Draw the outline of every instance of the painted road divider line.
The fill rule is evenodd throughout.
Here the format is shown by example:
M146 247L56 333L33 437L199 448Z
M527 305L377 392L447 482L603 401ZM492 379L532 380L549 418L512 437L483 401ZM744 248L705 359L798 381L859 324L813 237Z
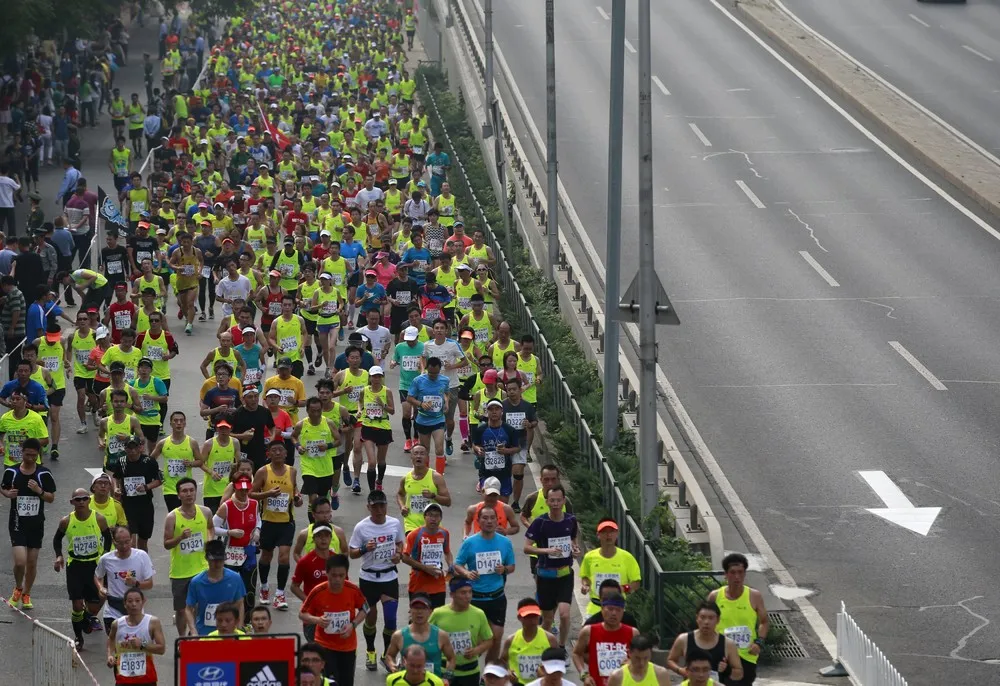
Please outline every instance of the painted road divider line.
M800 256L832 287L840 287L840 285L818 261L807 251L799 251Z
M942 391L947 390L947 386L943 383L938 378L898 341L889 341L889 345L921 375L929 382L931 386L937 390Z
M766 209L765 205L743 180L736 180L735 183L758 209Z
M712 144L702 131L700 129L696 123L689 122L688 126L693 132L700 141L705 147L712 147Z

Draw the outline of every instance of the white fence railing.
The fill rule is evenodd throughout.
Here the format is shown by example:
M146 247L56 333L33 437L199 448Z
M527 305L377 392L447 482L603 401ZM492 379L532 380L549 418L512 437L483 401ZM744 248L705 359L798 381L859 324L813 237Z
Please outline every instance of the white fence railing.
M77 653L72 639L37 621L33 621L32 636L33 668L32 686L75 686L79 684L90 684L97 686L98 682Z
M853 618L847 613L846 606L842 601L840 611L837 616L837 662L831 667L821 671L824 676L848 675L859 686L907 686L907 682L878 647L864 632Z

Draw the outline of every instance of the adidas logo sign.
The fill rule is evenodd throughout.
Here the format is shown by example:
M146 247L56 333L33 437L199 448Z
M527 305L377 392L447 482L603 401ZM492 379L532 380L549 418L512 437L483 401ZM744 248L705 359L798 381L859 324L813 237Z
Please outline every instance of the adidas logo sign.
M277 678L269 666L265 665L247 683L247 686L285 686L283 682Z

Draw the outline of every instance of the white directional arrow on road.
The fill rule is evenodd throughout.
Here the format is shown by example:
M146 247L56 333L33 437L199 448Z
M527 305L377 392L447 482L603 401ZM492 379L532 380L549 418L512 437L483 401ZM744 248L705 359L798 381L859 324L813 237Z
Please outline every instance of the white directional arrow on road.
M900 488L882 471L859 471L861 476L884 503L885 508L865 508L870 512L894 524L898 525L923 536L927 536L941 510L941 507L918 507L912 504Z

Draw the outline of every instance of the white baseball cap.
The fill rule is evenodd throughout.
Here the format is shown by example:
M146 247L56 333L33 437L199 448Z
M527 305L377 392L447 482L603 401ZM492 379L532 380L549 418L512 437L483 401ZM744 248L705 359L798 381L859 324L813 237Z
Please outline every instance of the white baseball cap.
M567 670L565 660L554 659L552 660L546 660L542 661L541 665L544 671L548 674L561 673L565 674Z
M501 678L506 678L508 675L507 670L503 666L494 664L489 664L483 668L483 674Z
M491 493L500 495L501 491L501 483L498 477L489 477L483 481L483 494L489 494Z
M412 341L417 340L419 335L419 331L416 327L410 326L404 330L403 337L405 341Z
M381 366L375 365L370 368L368 372L369 376L378 375L384 376L385 372Z

